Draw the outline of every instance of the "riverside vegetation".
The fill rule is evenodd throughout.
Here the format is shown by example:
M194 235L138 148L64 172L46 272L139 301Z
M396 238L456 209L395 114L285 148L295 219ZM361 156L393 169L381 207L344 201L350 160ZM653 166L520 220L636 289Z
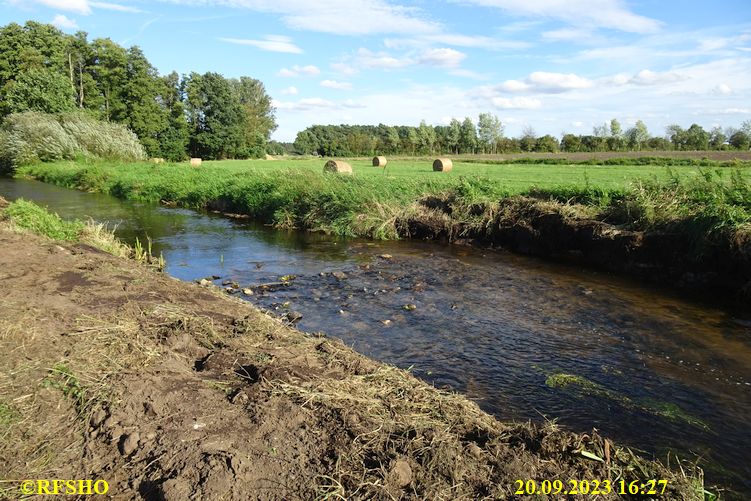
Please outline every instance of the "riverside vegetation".
M306 335L213 288L180 282L119 256L129 254L120 243L114 256L94 248L112 248L111 233L100 246L79 223L68 223L25 201L7 204L0 198L0 265L15 272L4 279L7 291L0 304L0 417L4 431L0 438L0 477L5 478L92 478L109 480L112 495L181 500L192 494L204 498L245 499L251 492L261 500L296 497L311 499L505 499L511 497L520 480L570 479L623 481L666 479L668 488L662 499L688 500L714 498L703 486L701 470L671 458L671 470L593 433L575 435L552 424L500 423L464 397L432 388L405 371L374 362L321 335ZM17 497L16 486L4 482L0 497ZM53 270L43 276L25 271L41 268ZM613 491L601 499L619 498Z
M63 162L27 165L19 168L16 174L71 188L106 193L125 199L164 203L241 214L281 228L297 228L343 235L386 239L404 236L474 240L480 243L500 244L530 253L577 252L577 243L570 248L562 231L543 227L554 214L558 225L569 225L578 243L589 230L589 239L630 237L630 247L642 245L643 235L668 235L672 240L667 245L687 263L675 272L702 274L729 255L734 267L726 272L739 280L730 285L735 293L747 287L751 237L751 171L747 163L684 159L664 160L676 165L662 168L658 157L641 163L609 159L610 165L561 165L527 164L525 160L503 164L456 162L452 174L432 173L429 162L414 159L390 161L385 169L375 168L363 160L353 160L354 176L348 177L321 174L322 160L242 161L208 162L199 170L183 164L156 165L144 163L100 162ZM526 240L548 240L548 251L538 252ZM618 261L618 254L594 256L593 260ZM673 257L658 256L652 268L660 268L660 259L674 261ZM524 245L519 244L518 232L527 227Z

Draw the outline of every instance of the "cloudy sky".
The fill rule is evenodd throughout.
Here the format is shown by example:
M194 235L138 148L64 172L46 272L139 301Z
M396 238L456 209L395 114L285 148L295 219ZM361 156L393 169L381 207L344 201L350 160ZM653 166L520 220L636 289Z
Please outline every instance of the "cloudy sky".
M293 140L298 130L315 123L418 124L422 118L435 125L484 112L493 112L505 123L507 136L519 135L528 124L539 134L589 133L595 125L615 117L627 126L642 118L654 135L662 134L666 125L736 126L751 117L751 0L434 0L170 0L160 1L116 0L104 2L85 0L0 0L0 22L49 21L68 33L84 29L91 38L108 37L125 46L139 45L160 72L216 71L230 77L249 75L263 81L277 108L276 140Z

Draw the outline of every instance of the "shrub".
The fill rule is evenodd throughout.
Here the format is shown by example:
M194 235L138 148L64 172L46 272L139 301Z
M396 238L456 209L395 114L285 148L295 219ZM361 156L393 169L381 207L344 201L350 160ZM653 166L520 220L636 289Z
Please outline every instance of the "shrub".
M146 158L145 152L136 135L126 127L120 124L98 121L81 113L61 114L58 119L62 127L76 142L83 155L112 160L142 160Z
M38 162L49 162L75 158L81 156L115 160L141 160L145 158L145 153L135 134L122 125L98 121L79 113L68 113L56 115L33 112L25 112L7 116L0 130L0 171L9 171L18 166Z
M66 159L72 159L76 156L77 146L75 140L64 130L54 116L36 112L27 112L9 115L4 121L0 135L0 162L6 171L16 166L41 161L45 162Z

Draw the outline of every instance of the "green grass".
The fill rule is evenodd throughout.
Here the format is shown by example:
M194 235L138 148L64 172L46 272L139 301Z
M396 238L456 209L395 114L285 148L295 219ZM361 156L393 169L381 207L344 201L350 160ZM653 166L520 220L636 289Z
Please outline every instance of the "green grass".
M60 240L73 241L78 239L85 225L78 221L64 221L56 214L50 213L43 208L31 202L21 199L9 205L5 210L5 215L10 218L15 225L19 227L47 237L56 240Z
M151 239L147 240L147 246L145 250L137 238L135 248L131 248L117 239L114 234L106 225L92 221L83 222L78 220L67 221L32 202L22 199L18 199L7 206L4 210L0 211L0 219L8 219L12 226L21 231L28 231L55 240L82 243L90 245L110 254L120 257L133 258L137 261L151 265L160 270L164 269L166 264L162 255L155 257L152 253Z
M500 199L521 195L588 208L581 213L632 229L668 229L695 233L697 241L717 233L732 232L746 224L751 216L751 169L747 167L729 168L692 166L608 165L483 164L457 161L451 173L432 172L430 159L391 160L385 169L372 167L369 160L351 160L354 176L322 174L323 158L273 161L259 160L205 162L201 168L192 168L185 164L165 164L101 162L64 162L29 165L19 169L17 173L62 186L110 194L125 199L154 202L167 201L191 208L205 208L218 200L223 211L247 214L264 223L351 236L396 238L395 220L407 215L416 201L428 195L441 197L453 206L453 218L463 218L479 207L489 214Z

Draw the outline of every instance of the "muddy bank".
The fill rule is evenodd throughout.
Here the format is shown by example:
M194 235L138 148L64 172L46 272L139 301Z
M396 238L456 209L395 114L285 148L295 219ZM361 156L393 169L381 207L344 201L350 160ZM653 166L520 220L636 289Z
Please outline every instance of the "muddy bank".
M493 207L483 204L468 208L469 213L455 219L451 198L428 197L418 203L419 208L407 217L397 220L396 225L401 237L444 241L491 247L498 246L523 254L538 256L637 277L650 282L667 284L694 292L710 292L741 301L751 296L751 237L719 242L696 241L687 233L673 233L623 230L614 225L580 216L569 205L523 197L515 197L503 200Z
M599 480L668 479L664 499L698 499L697 481L643 459L593 433L577 435L551 425L501 424L465 398L436 390L403 371L368 360L334 340L304 334L215 289L175 280L137 264L80 244L55 242L15 231L6 223L0 223L0 277L5 293L0 301L0 403L5 432L0 439L0 478L96 478L110 482L110 494L118 498L169 499L303 499L322 498L505 499L513 496L520 480ZM0 497L17 498L16 486L4 486ZM615 491L596 499L619 498Z

